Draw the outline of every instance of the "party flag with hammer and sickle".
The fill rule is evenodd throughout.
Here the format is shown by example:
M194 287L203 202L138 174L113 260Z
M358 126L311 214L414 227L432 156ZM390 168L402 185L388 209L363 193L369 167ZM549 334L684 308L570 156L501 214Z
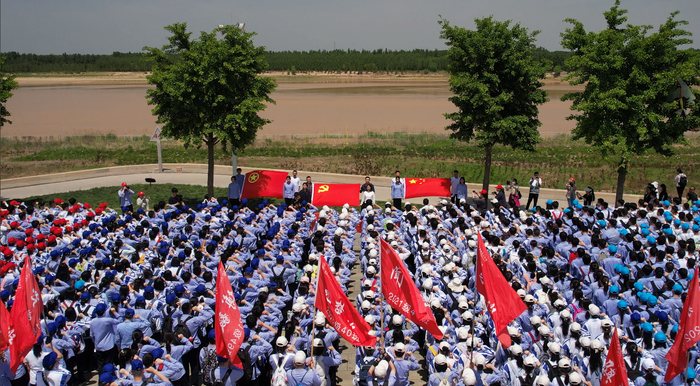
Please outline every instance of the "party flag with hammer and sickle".
M319 207L324 205L333 206L341 206L347 203L351 206L359 206L359 197L358 192L361 184L331 184L315 183L313 187L312 198L312 205Z

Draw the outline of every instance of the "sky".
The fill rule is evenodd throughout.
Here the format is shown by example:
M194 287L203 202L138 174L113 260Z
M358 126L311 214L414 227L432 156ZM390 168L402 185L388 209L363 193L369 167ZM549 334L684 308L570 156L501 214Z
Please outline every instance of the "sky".
M614 4L613 0L354 0L41 0L1 0L0 5L0 51L42 54L78 53L85 54L109 54L113 52L140 52L145 45L159 47L166 43L167 32L162 27L177 22L187 22L190 32L210 31L220 24L245 22L247 32L256 32L255 43L273 51L334 49L445 49L444 41L439 39L439 14L455 25L473 29L473 19L493 15L496 20L512 20L531 30L540 30L536 44L551 50L560 50L560 35L567 27L566 18L574 18L582 22L588 31L597 31L606 27L602 14ZM656 28L665 21L672 11L680 11L679 18L690 22L685 28L697 38L692 46L700 49L700 0L623 0L621 7L629 10L629 22L636 25L649 24Z

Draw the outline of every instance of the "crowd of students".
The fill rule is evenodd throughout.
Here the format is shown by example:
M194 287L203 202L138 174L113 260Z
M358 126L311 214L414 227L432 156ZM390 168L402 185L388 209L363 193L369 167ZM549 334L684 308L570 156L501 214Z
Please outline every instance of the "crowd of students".
M370 385L409 386L409 373L423 367L429 371L428 385L600 385L612 331L616 328L622 344L630 385L662 385L667 362L664 357L676 336L680 315L698 255L696 246L700 239L700 201L660 200L609 204L600 199L586 207L574 199L569 207L550 200L530 214L505 205L483 205L468 197L411 205L365 201L361 207L318 208L301 199L280 204L218 201L209 197L192 209L175 192L168 202L160 201L149 210L124 206L120 210L60 199L44 204L13 201L2 206L0 299L11 310L22 264L28 254L43 296L42 335L14 374L10 371L9 352L2 353L2 386L61 386L82 384L97 370L101 386L160 384L185 385ZM363 277L355 305L380 341L376 347L356 347L354 379L338 380L339 337L320 312L314 312L316 270L319 259L326 259L341 286L348 288L353 270ZM379 238L386 240L405 262L445 337L438 341L386 304L381 296ZM477 233L481 234L495 263L528 308L507 330L514 344L506 350L500 345L481 297L474 296ZM246 329L236 366L216 354L214 321L217 266L223 261ZM668 385L694 384L699 351L691 350L688 370ZM362 191L374 191L368 180Z

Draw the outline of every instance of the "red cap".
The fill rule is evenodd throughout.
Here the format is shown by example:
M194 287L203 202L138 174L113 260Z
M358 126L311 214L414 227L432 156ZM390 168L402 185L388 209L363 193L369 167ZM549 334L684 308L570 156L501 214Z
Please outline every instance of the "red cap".
M35 240L34 239L33 237L27 237L25 240L26 243L29 244L33 244Z
M56 236L52 234L47 237L47 242L50 243L55 241L56 240ZM59 230L60 232L60 229Z
M502 184L501 186L500 184L496 186L496 189L503 189Z
M9 211L7 210L1 210L0 212L0 216L3 217L5 217L9 215Z
M95 215L101 215L103 211L103 209L101 208L97 208L95 211Z
M46 236L42 234L39 234L36 236L36 240L39 241L43 240L47 237Z
M21 203L15 200L11 200L13 201L10 201L10 205L15 206L19 206L20 204Z
M24 241L20 240L19 239L16 243L16 247L21 248L25 246L27 244Z
M64 202L62 199L58 198L57 198L53 201L57 204L60 204Z
M83 208L87 209L92 207L91 206L89 203L85 203L84 205L83 203Z
M121 186L123 187L127 186L127 183L126 182L122 182Z
M138 196L143 196L144 194L144 192L140 191L139 193L138 191Z
M489 193L485 190L482 190L481 189L480 194L486 194Z
M37 249L42 250L44 250L46 248L46 244L42 242L41 242L37 244Z
M13 221L10 223L10 227L13 228L13 229L18 227L19 225L19 223L15 221Z
M65 228L65 232L69 233L73 231L73 228L71 226L68 226Z
M14 237L10 237L7 239L7 243L10 245L11 245L15 244L16 240Z
M13 255L13 251L9 248L8 248L4 250L3 253L4 256L9 257Z
M29 228L31 229L26 229L24 233L26 234L24 235L32 235L34 231L34 229Z
M570 181L575 182L575 178L572 177L570 180Z
M28 244L26 247L27 251L33 251L35 249L35 245L33 244Z
M52 232L54 235L59 236L63 233L62 232L61 228L57 228L59 227L52 229ZM55 241L55 238L54 239Z
M108 203L104 202L106 203L101 203L100 202L99 207L103 209L107 207L108 205Z

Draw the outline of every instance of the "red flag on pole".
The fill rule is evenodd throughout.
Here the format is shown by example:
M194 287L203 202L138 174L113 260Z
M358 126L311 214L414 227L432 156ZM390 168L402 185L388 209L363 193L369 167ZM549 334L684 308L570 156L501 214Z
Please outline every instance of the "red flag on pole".
M381 289L384 296L389 305L407 318L426 330L438 340L442 339L443 335L436 322L433 312L426 303L417 287L412 280L407 268L399 256L384 239L380 239L381 249Z
M495 326L495 331L504 348L508 348L511 344L511 340L507 330L507 325L520 315L526 310L526 306L514 290L508 283L497 266L496 266L484 244L481 234L477 232L478 238L478 243L476 273L477 277L476 284L478 293L484 296L487 306L487 310L490 314Z
M268 197L283 198L283 184L286 182L287 172L260 170L256 170L246 173L241 196L243 198Z
M407 178L405 181L406 188L405 189L405 199L411 198L431 196L448 197L450 196L450 178Z
M611 339L611 343L604 366L603 373L603 377L600 384L602 386L627 386L629 383L626 369L618 335L617 328L615 328Z
M244 340L244 329L243 324L233 291L225 269L221 261L218 267L216 291L216 311L215 315L216 341L216 351L218 356L229 358L235 367L244 368L238 356L238 352Z
M321 184L317 183L313 185L312 198L312 205L319 207L324 205L333 206L341 206L347 203L351 206L359 206L359 197L358 192L360 188L360 184Z
M700 289L698 278L698 268L696 266L688 291L681 316L678 331L673 345L665 357L669 362L664 379L665 382L669 382L675 377L683 372L687 366L687 353L700 339L700 305L700 299L699 295Z
M32 272L32 266L30 257L25 255L25 259L17 289L15 300L11 313L16 337L10 347L11 365L11 369L14 374L26 355L42 334L41 327L41 317L43 310L43 303L36 279Z
M0 327L0 351L5 351L8 347L12 345L15 338L14 324L11 316L9 310L8 312L4 304L5 303L0 302L0 320L2 321Z
M370 327L359 314L346 295L335 277L331 271L325 258L321 258L319 264L317 291L316 293L315 306L319 311L323 312L327 320L336 331L346 340L355 346L376 346L376 337L369 335Z

